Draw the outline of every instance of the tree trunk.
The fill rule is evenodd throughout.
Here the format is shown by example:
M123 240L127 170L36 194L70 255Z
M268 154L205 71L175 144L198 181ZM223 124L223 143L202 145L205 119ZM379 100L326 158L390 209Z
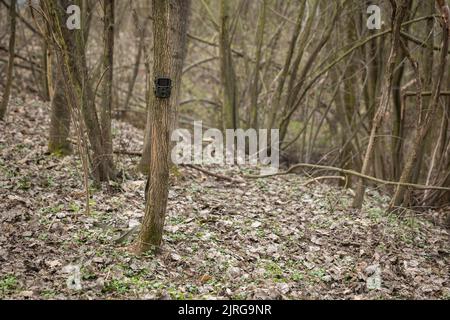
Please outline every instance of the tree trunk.
M393 103L394 107L392 143L391 151L392 157L392 168L391 175L394 180L398 180L400 176L401 172L402 156L403 136L404 128L404 119L402 110L403 106L401 87L403 78L405 73L405 64L401 62L405 60L405 54L399 54L398 62L401 63L400 67L395 73L393 83Z
M10 98L13 76L14 63L15 53L16 29L16 17L17 15L16 10L16 6L17 0L11 0L10 8L9 12L10 22L10 30L9 51L9 55L6 84L1 103L0 104L0 120L3 120L6 114Z
M63 73L66 97L72 112L75 113L74 119L82 120L87 132L92 152L90 159L91 170L94 179L97 183L109 181L109 165L104 156L105 155L101 131L95 106L94 94L91 87L89 79L85 51L85 42L87 34L85 29L71 31L65 27L65 10L72 3L67 0L52 1L50 0L43 0L41 3L52 33L51 41L56 42L55 48L61 72Z
M74 88L78 98L81 103L81 113L86 127L89 140L92 151L91 160L91 172L96 183L108 182L110 178L110 172L109 163L105 157L105 153L104 144L102 136L102 131L96 109L95 98L92 86L91 86L86 57L85 42L88 34L86 30L75 32L74 54L68 54L68 66L74 70L73 79Z
M422 54L422 59L424 67L423 77L424 91L431 91L432 89L434 61L434 53L428 49L434 47L435 34L434 31L434 19L429 19L425 30L426 40L426 45L428 48L424 48ZM420 179L427 152L427 143L424 141L418 154L416 163L414 164L412 177L411 180L414 183L418 183L419 179ZM424 2L425 10L424 15L433 15L436 9L435 4L432 0ZM431 139L432 130L430 130L424 138L425 141ZM431 102L430 97L424 97L424 105L428 105ZM439 119L435 119L436 123L436 128L439 128Z
M406 183L410 181L413 173L414 166L419 157L424 141L432 125L434 117L438 110L442 84L447 66L449 45L450 25L448 19L449 12L448 7L444 8L443 0L441 5L438 0L437 2L440 6L442 13L447 17L442 24L443 32L443 42L438 76L433 86L433 92L431 100L425 114L418 117L419 119L417 123L415 136L411 150L409 154L399 182L402 183ZM398 186L390 205L390 210L393 210L404 204L406 188L403 186ZM421 91L417 93L421 95Z
M51 77L49 71L51 72L51 55L49 51L49 47L46 40L42 40L41 43L42 53L41 60L42 72L38 75L40 75L40 80L41 92L41 96L44 101L51 101L51 92L50 88L51 84L50 81Z
M105 154L105 158L108 163L110 177L113 176L114 167L113 152L113 145L111 128L112 98L112 91L114 72L114 38L115 30L114 26L115 22L115 0L103 0L104 18L104 50L103 65L105 72L103 83L101 114L101 126L103 142L103 147Z
M305 14L306 1L302 1L298 14L295 26L289 43L289 47L281 73L278 80L277 85L267 119L267 124L269 130L275 128L277 117L281 103L284 88L288 77L295 51L302 26L303 19ZM315 12L312 12L310 18L307 20L309 25L313 19L311 16L314 16ZM314 8L317 8L319 2L315 2ZM295 78L296 74L291 76Z
M220 50L220 64L221 76L223 95L222 110L223 130L230 129L237 129L239 126L239 119L237 103L237 92L236 77L234 69L231 46L231 38L230 0L221 0L220 9L221 23L219 52Z
M134 248L136 252L141 253L161 247L168 198L170 153L170 135L176 109L176 101L180 85L182 61L184 54L179 55L175 60L176 53L184 53L184 44L173 40L184 39L187 29L190 0L153 0L153 13L154 23L153 27L154 39L154 77L169 77L173 80L174 90L173 98L165 99L153 97L150 104L151 113L150 126L151 145L147 197L145 213L140 232ZM175 35L171 34L174 29Z
M354 147L354 143L346 143L356 129L355 122L357 105L357 89L356 76L358 73L358 67L355 62L357 57L355 52L344 72L343 87L344 86L342 115L338 115L338 118L343 118L342 123L344 128L349 128L342 130L342 137L343 145L341 148L340 168L352 170L353 169L359 170L361 168L356 168L355 162L357 161L356 155L358 154ZM346 30L347 36L347 40L351 43L356 42L358 37L357 34L357 22L356 18L351 19L351 20L347 22ZM346 186L351 189L352 185L352 179L347 177L345 181L340 182L341 186Z
M68 139L70 133L71 115L71 111L67 100L66 100L64 84L64 78L61 72L54 66L55 70L51 70L54 75L55 83L55 89L51 104L51 118L50 127L49 144L48 146L49 152L61 155L67 155L71 153L71 145Z
M177 125L177 112L179 104L181 91L181 85L182 73L187 50L187 33L189 18L183 18L181 19L171 19L170 23L171 28L174 32L170 38L173 69L173 85L172 94L170 99L171 107L172 125L171 129L174 129ZM154 97L153 93L149 92L147 99L149 105L145 132L143 153L138 168L141 173L149 175L151 156L151 143L152 139L150 127L151 126L152 112L151 104L153 103ZM178 2L174 0L169 0L173 3L171 15L173 17L183 17L183 15L189 16L191 2L190 0L186 1L186 4ZM148 86L152 91L153 85L153 79L149 74L148 76L149 82Z
M393 79L393 75L397 60L398 52L400 45L400 36L401 26L404 19L411 0L396 0L397 6L393 23L392 34L391 49L387 67L385 73L383 82L384 86L381 91L382 95L380 100L378 109L375 114L367 148L361 172L364 175L368 175L375 145L375 139L379 128L388 110L392 87ZM356 189L356 193L353 203L353 208L362 208L365 192L365 183L363 179L359 179Z
M301 104L302 101L311 87L310 85L306 86L309 88L304 88L304 83L318 59L317 58L331 37L335 28L336 22L343 7L343 3L335 2L332 14L320 40L311 50L310 54L299 74L297 83L288 94L289 94L288 101L285 105L279 126L280 133L279 134L280 145L285 141L292 116ZM311 12L315 17L314 11L314 7ZM323 5L323 2L317 2ZM307 42L307 39L303 40Z
M256 37L256 59L254 73L254 78L251 89L251 97L250 124L250 128L257 130L259 129L258 113L258 109L259 85L260 72L262 53L262 48L264 40L264 36L266 20L267 0L263 0L260 6L259 18Z
M139 72L139 69L141 64L142 56L144 51L145 33L145 27L142 31L138 29L139 37L139 43L136 55L135 61L130 79L129 78L129 83L127 93L125 100L124 107L123 106L124 111L123 115L126 117L129 110L129 104L133 95L133 92Z

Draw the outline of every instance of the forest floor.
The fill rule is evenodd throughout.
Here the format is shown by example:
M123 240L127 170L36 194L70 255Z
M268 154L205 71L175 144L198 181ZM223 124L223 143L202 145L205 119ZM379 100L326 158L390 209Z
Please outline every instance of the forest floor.
M12 103L6 123L0 123L0 299L225 299L406 299L450 299L450 278L449 233L447 229L411 212L401 216L384 213L388 199L376 190L370 190L363 211L348 210L351 197L350 191L323 184L301 185L308 178L297 175L247 181L244 186L218 180L191 169L181 168L171 189L162 252L157 255L133 256L114 241L129 228L138 224L143 215L145 178L134 170L138 159L128 156L117 156L118 167L123 170L123 179L109 191L92 190L91 213L86 216L83 180L77 155L63 158L46 154L49 106L33 99L26 103L17 100ZM141 150L142 132L127 124L113 122L117 148L133 151ZM231 177L240 174L240 168L208 168ZM68 284L75 275L80 269L81 281Z

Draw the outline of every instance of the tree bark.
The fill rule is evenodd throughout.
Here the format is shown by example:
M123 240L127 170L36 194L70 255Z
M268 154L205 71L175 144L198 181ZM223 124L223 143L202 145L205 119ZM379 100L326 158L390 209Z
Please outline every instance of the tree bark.
M131 99L133 95L133 92L139 72L139 69L141 64L142 56L144 52L145 41L146 31L145 27L141 30L139 27L139 20L135 21L136 25L137 32L139 36L139 42L136 55L135 61L132 72L129 82L127 93L125 100L123 110L124 108L124 117L129 110L129 106Z
M171 48L171 62L173 65L173 83L172 94L170 99L172 108L171 109L171 114L172 118L171 127L172 131L177 125L177 111L180 103L181 87L181 83L184 63L187 51L187 34L189 19L191 0L184 1L187 3L177 2L180 0L170 0L173 5L171 7L171 17L182 17L180 18L171 19L170 23L170 27L173 32L170 38ZM149 175L151 156L151 142L152 138L150 129L152 116L153 115L151 105L153 102L154 96L152 92L149 92L147 100L149 105L145 132L143 153L138 168L141 173ZM148 87L153 88L153 77L148 74ZM185 14L188 18L182 18Z
M3 120L6 114L8 105L10 100L11 89L13 80L14 61L15 55L16 28L16 19L17 15L16 8L17 0L11 0L10 9L9 7L10 29L9 52L8 68L7 71L7 77L5 89L0 106L0 120Z
M94 94L90 83L86 58L85 46L87 35L86 29L71 31L65 27L65 10L73 2L66 0L42 0L41 5L48 21L51 32L51 40L55 45L55 50L60 68L64 78L65 93L72 113L76 113L73 119L78 119L83 122L87 132L92 152L90 159L91 172L96 183L105 182L109 180L110 169L107 161L105 155L100 125L95 107L95 103ZM83 5L83 10L87 9Z
M112 105L113 101L112 96L112 90L114 74L114 49L115 45L114 43L115 27L114 29L115 21L115 0L103 0L104 18L104 48L103 67L105 71L103 82L102 103L100 116L101 120L101 126L103 142L103 147L105 154L105 158L108 163L110 179L113 175L114 168L113 151L113 145L111 127L111 121Z
M433 52L427 48L434 48L435 33L434 32L434 20L428 20L427 25L425 30L426 42L426 48L424 48L422 53L423 69L423 80L424 90L430 91L433 83L434 55L429 52ZM427 153L427 143L423 142L421 146L418 155L417 159L414 165L413 170L411 181L418 182L421 176L421 175L425 161L425 156ZM434 1L424 1L425 11L425 15L430 15L434 14L436 9ZM430 130L424 138L425 141L431 139L432 130ZM424 104L428 105L431 101L429 97L424 97ZM437 128L439 128L438 124L440 119L436 119L437 123Z
M223 98L222 116L223 124L223 130L230 129L237 129L239 126L239 118L237 100L238 93L237 92L236 77L234 67L231 46L231 41L230 4L230 0L221 0L220 7L220 18L221 22L220 29L220 43L219 47L220 55L220 64Z
M256 59L254 73L254 78L251 89L251 97L250 124L250 128L257 130L259 129L258 113L258 109L259 87L260 71L262 54L262 48L264 40L264 35L266 22L267 0L263 0L260 6L259 18L256 37Z
M177 94L180 84L183 55L178 56L179 61L173 57L175 52L182 53L184 49L178 50L174 46L184 45L173 41L179 37L184 38L187 31L188 14L190 10L190 0L153 0L153 13L154 23L153 27L154 39L154 77L170 77L173 81L175 98L169 99L164 99L153 97L150 104L151 113L150 126L151 145L150 154L150 170L148 180L147 201L141 230L134 248L137 253L143 253L152 249L157 249L161 246L168 198L170 154L170 135L175 113ZM172 24L178 25L174 32L179 36L172 34Z
M41 42L42 53L41 57L41 61L42 71L39 75L40 76L39 80L41 88L41 96L44 101L51 101L51 88L50 90L51 82L50 83L51 75L51 56L48 45L47 41L43 39Z
M65 95L64 78L61 72L54 66L52 72L54 74L55 84L55 89L51 103L51 116L49 140L49 144L48 146L49 152L61 155L63 156L71 153L71 145L68 139L69 139L71 119L71 111Z

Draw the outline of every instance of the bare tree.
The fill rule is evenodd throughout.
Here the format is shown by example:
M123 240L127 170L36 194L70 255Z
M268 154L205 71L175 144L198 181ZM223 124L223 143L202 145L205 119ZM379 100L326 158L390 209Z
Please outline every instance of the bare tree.
M390 53L383 81L383 87L381 91L381 96L379 104L373 120L372 127L367 148L364 159L361 174L366 175L369 173L371 161L374 152L375 140L378 130L388 110L393 80L393 75L397 60L401 36L401 27L411 0L397 0L392 2L394 19L393 17L393 27ZM353 203L353 207L357 208L361 208L363 204L365 192L365 183L363 179L359 179L356 190L356 194Z
M223 129L235 129L239 127L239 118L237 100L238 93L237 92L236 77L235 73L231 47L232 39L232 32L231 28L232 24L232 20L230 16L230 1L226 0L221 0L220 5L220 46L219 44L220 52L220 65L223 96L222 109Z
M438 74L433 84L432 95L429 106L425 112L422 107L422 92L420 86L417 91L419 116L416 125L416 130L412 146L408 156L400 178L400 183L406 183L410 181L414 166L420 155L419 151L422 147L425 139L433 123L434 117L438 110L442 84L444 79L445 71L447 67L450 29L449 18L449 7L446 5L445 0L437 1L436 2L442 13L443 17L441 25L442 25L442 43L441 56L438 70ZM406 188L400 184L396 189L396 190L390 206L390 210L393 210L405 203L405 196ZM416 77L420 78L420 75Z
M88 69L86 55L86 41L89 33L87 25L80 30L71 30L64 28L65 14L66 8L72 3L67 0L60 0L56 1L42 0L41 4L50 28L50 40L55 50L58 60L58 64L63 75L65 92L71 111L74 115L74 119L82 119L81 127L86 129L92 153L90 157L91 170L94 180L98 183L110 180L111 169L110 165L105 156L104 145L101 129L95 105L94 93L88 73ZM88 10L86 2L82 1L80 5L84 11Z
M141 253L161 246L168 197L169 179L169 171L170 135L173 124L177 95L179 89L181 74L180 61L174 60L174 52L183 52L185 43L174 43L173 39L184 38L187 31L188 19L190 8L190 0L153 0L153 15L154 23L153 27L154 41L154 66L153 70L155 77L168 77L173 80L175 95L174 99L155 97L151 100L150 109L151 114L150 127L151 144L148 182L147 187L147 200L145 214L140 232L134 248L136 252ZM181 49L174 49L181 45Z

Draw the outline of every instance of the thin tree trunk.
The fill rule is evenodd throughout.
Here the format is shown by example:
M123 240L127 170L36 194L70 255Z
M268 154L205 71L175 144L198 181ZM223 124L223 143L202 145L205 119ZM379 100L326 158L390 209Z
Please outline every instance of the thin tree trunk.
M76 64L74 78L75 89L81 99L81 110L92 150L91 163L91 170L94 178L97 183L104 182L108 182L110 178L110 171L109 164L105 156L104 144L102 136L102 131L96 109L94 93L89 80L88 70L86 58L84 39L80 33L76 34L75 55L69 55L69 61L72 59L71 63Z
M285 105L283 115L282 115L279 127L280 133L280 143L282 144L285 140L292 116L300 105L304 97L307 93L310 87L305 89L304 87L304 83L313 67L318 61L317 57L323 49L333 33L335 29L335 25L342 7L342 3L335 3L332 15L329 23L326 27L320 40L312 50L298 77L299 80L289 93L288 103Z
M10 22L10 30L9 51L9 55L6 84L1 103L0 104L0 120L3 120L6 114L8 105L10 100L11 89L13 80L14 61L15 55L16 28L16 15L17 17L16 8L17 0L11 0L10 8L9 12Z
M428 108L425 115L420 115L417 124L415 136L411 150L408 157L400 179L400 183L406 183L411 180L414 166L419 156L425 139L432 125L434 117L438 110L442 84L447 66L449 45L450 25L448 20L449 10L448 6L444 5L445 1L441 1L442 3L437 2L440 6L442 13L447 17L442 24L443 32L443 42L438 75L434 84L433 85L433 94ZM402 205L405 205L405 196L406 188L403 186L398 186L390 206L390 210L393 210ZM421 96L421 91L417 93Z
M344 128L348 128L349 131L343 128L343 142L345 143L356 129L355 124L355 117L357 105L357 89L356 76L358 73L358 67L354 61L357 59L356 52L353 57L349 62L344 72L344 76L343 84L344 88L343 99L344 103L343 108L343 114L339 116L343 118ZM341 167L345 169L356 169L355 162L356 151L353 143L348 143L350 144L343 145L341 151ZM355 18L347 22L346 30L347 38L350 43L357 41L357 20ZM341 185L351 188L352 184L352 179L347 179L347 181L340 181Z
M223 129L237 129L239 125L237 101L237 88L231 46L230 0L221 0L220 7L221 24L220 29L220 65L223 96L222 109Z
M51 98L51 105L50 128L48 148L49 152L63 156L69 155L72 151L72 147L69 140L71 121L71 111L69 106L70 102L66 97L64 76L57 64L56 57L54 62L52 59L51 46L48 41L50 34L50 26L46 22L44 31L46 38L42 40L45 42L46 53L45 66L47 69L45 73L46 81L43 78L43 81L47 87Z
M264 36L266 20L267 0L263 0L260 6L259 18L256 37L256 59L254 73L254 78L251 89L251 97L250 124L250 128L257 130L259 129L258 112L259 85L260 71L262 55L262 48L264 40Z
M383 80L384 86L381 91L382 95L380 100L378 109L375 114L370 135L369 140L362 167L361 174L368 175L371 161L373 157L376 136L379 128L388 110L392 87L394 70L396 65L401 36L400 33L402 23L406 15L406 12L411 0L398 0L393 25L391 47L388 63ZM355 197L352 205L355 208L362 208L365 194L365 180L359 179L356 189Z
M288 77L290 68L294 57L295 50L300 33L305 12L306 1L303 0L299 9L297 18L294 30L291 37L288 50L283 67L277 85L274 95L272 99L272 105L269 112L267 120L267 124L270 129L274 128L281 103L282 96L284 87ZM314 7L317 7L317 1ZM312 21L312 17L308 20ZM311 15L315 15L312 12Z
M51 56L49 53L49 47L46 40L42 40L41 43L42 56L41 57L42 72L38 75L40 76L41 92L42 99L45 101L51 101L50 84L51 86L50 81L51 77L49 73L49 70L51 70Z
M391 174L393 179L395 180L399 179L401 173L402 153L403 138L404 124L404 119L402 109L403 108L401 86L405 71L405 65L403 62L395 73L393 83L394 81L393 90L393 104L394 108L392 142L391 152L392 158L392 170ZM405 58L405 54L399 54L399 59L397 60L401 63Z
M406 58L405 53L403 51L399 53L398 62L400 65L394 75L393 86L393 129L391 145L392 168L390 174L392 179L397 180L400 178L402 161L403 160L402 153L404 134L404 129L405 123L402 96L402 92L401 88L403 79L405 74L405 63L403 63ZM431 31L433 27L433 20L429 19L426 23L429 25L431 20ZM433 10L431 13L426 10L425 14L433 14L434 10L434 6L432 3ZM433 61L433 55L429 55L428 49L426 49L428 56L431 56L431 61ZM433 36L430 36L430 37L433 42ZM407 28L405 32L409 32Z
M103 65L105 72L103 83L102 103L101 110L101 126L103 142L103 147L105 154L105 158L108 163L109 171L110 169L109 176L112 177L114 169L112 132L111 131L112 96L112 91L114 72L114 40L115 30L114 26L115 22L115 0L103 0L104 18L104 50Z
M438 143L435 147L433 156L426 182L427 185L435 185L450 186L450 137L448 136L450 124L450 96L448 96L442 107L442 115L441 130ZM425 191L421 205L424 206L438 205L436 199L440 199L442 197L436 192L433 193L428 190ZM447 87L450 87L450 72L447 75ZM450 203L450 194L448 194L447 198L445 203Z
M51 118L50 127L49 144L48 146L49 152L61 155L67 155L71 153L71 145L68 139L70 133L71 113L65 93L64 82L64 78L61 72L55 66L53 71L55 82L55 89L51 104Z
M424 77L423 82L424 86L424 90L431 91L431 89L433 82L434 54L429 48L434 48L434 42L435 38L434 29L434 23L435 21L431 19L427 21L427 25L425 30L426 40L426 46L428 47L423 49L422 57L423 65L424 65L423 72ZM420 178L427 151L427 144L424 142L421 147L421 149L418 154L416 163L414 164L412 177L411 181L418 182ZM424 15L430 15L434 14L436 10L434 1L424 1L425 11ZM432 130L430 130L424 138L425 141L431 139ZM424 97L424 104L427 105L430 103L431 99L430 97ZM436 119L437 123L439 123L439 119Z
M127 94L125 99L124 108L124 113L126 116L126 114L129 110L129 104L133 95L133 92L139 72L139 68L141 64L142 54L144 52L145 30L141 31L143 32L139 32L139 43L133 68L132 74L130 78L129 83Z

